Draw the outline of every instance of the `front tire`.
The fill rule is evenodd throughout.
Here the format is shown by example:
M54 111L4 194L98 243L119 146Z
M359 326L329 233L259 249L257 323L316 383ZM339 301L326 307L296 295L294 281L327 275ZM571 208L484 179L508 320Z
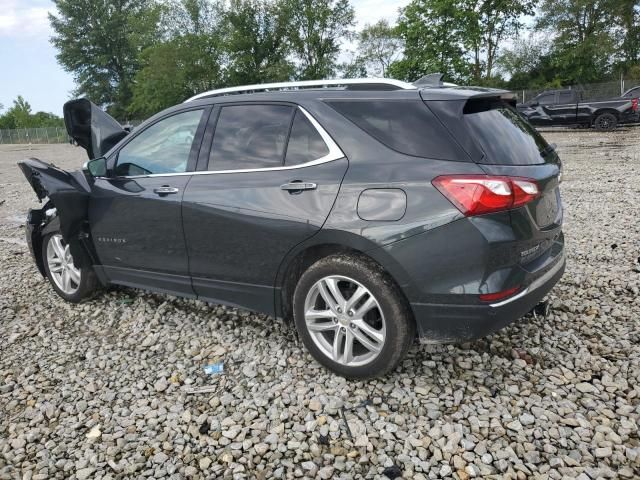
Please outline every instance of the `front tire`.
M611 113L602 113L595 118L594 124L595 128L600 131L609 131L613 130L617 127L618 121L617 117Z
M412 344L415 336L415 324L405 298L393 280L380 266L368 258L355 255L340 254L327 257L316 262L302 275L294 292L294 318L297 330L304 344L314 358L325 367L346 378L361 379L384 375L396 368Z
M76 267L67 244L59 232L55 232L45 236L42 243L42 254L43 262L48 279L57 294L65 300L74 303L78 303L94 294L98 286L98 282L94 272L90 267Z

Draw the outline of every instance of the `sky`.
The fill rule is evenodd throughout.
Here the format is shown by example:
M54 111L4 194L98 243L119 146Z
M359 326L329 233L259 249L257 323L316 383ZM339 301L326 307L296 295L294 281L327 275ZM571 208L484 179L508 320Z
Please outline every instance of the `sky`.
M17 96L21 95L32 105L32 111L44 111L62 115L62 104L70 98L75 87L72 74L66 72L56 61L56 49L48 42L52 34L47 15L49 11L56 13L52 0L0 0L0 104L4 105L5 110L10 107ZM407 4L409 0L351 0L356 12L356 18L358 29L367 23L373 23L382 18L395 21L399 9Z

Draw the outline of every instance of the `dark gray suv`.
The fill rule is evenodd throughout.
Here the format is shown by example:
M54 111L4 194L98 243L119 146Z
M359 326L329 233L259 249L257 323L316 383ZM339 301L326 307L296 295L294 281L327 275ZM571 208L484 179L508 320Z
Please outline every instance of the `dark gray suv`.
M19 165L45 207L29 211L27 238L37 265L61 297L74 303L88 297L100 286L118 284L236 306L295 321L300 337L314 358L333 371L353 379L385 374L397 366L418 335L428 343L459 342L484 336L527 314L561 278L565 264L559 184L562 165L554 150L516 111L514 97L507 91L439 85L420 87L398 81L365 79L250 86L207 92L158 114L130 133L85 99L71 101L64 106L67 130L92 158L82 171L67 172L32 158Z

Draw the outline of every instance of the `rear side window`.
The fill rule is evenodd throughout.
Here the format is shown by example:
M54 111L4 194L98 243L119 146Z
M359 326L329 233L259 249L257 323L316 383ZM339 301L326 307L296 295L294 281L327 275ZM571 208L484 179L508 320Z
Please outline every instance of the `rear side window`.
M365 101L332 101L327 103L336 110L379 141L392 149L405 154L422 157L449 160L464 160L461 156L454 139L424 103L420 100L369 100Z
M548 148L548 144L538 132L509 104L498 99L469 100L464 109L464 121L472 137L484 153L481 163L504 165L528 165L545 163L544 155Z
M559 93L559 102L560 104L564 104L573 103L574 99L574 97L572 93L568 92L563 92Z
M538 98L538 103L541 105L550 105L555 103L555 94L550 94L546 95L543 95Z
M222 107L216 125L208 166L209 170L229 170L276 167L283 165L286 144L294 108L289 106L277 105L237 105Z
M300 110L296 110L295 117L292 126L285 159L285 165L289 166L293 165L297 165L319 159L325 156L329 153L329 149L318 132L313 126L307 117Z

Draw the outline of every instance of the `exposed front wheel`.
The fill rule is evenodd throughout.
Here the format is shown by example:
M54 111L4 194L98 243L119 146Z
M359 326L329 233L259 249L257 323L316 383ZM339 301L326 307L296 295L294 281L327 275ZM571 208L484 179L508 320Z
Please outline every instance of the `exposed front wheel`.
M602 113L595 118L594 124L596 129L602 131L609 131L615 129L617 126L618 121L616 116L611 113Z
M97 287L97 280L94 273L90 267L77 267L74 263L69 247L64 240L61 234L57 232L46 236L43 241L43 249L42 253L46 272L48 278L55 291L64 299L71 302L77 303L93 294Z
M398 288L388 276L377 264L363 257L347 255L334 255L318 261L303 274L294 292L294 315L297 329L306 347L318 362L333 371L348 378L367 378L385 374L394 369L405 355L413 340L415 333L415 326L406 302Z

